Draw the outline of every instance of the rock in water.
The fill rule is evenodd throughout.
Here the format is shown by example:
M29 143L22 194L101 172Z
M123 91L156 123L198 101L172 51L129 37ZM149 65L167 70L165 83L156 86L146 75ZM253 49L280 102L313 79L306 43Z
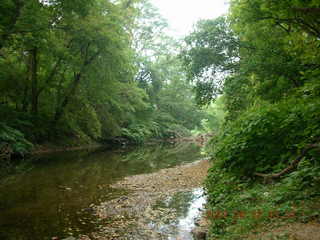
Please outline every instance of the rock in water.
M207 234L205 230L204 232L204 230L200 228L197 228L193 230L192 233L195 239L196 240L206 240L206 236Z
M71 236L69 237L61 240L76 240L76 238Z

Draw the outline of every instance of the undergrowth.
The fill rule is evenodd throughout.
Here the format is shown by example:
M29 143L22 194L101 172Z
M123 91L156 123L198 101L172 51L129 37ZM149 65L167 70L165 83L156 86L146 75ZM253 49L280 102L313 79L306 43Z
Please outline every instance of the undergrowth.
M207 149L214 159L213 166L210 170L206 182L209 205L208 216L211 220L210 239L245 239L248 234L264 231L266 228L292 222L301 222L320 221L320 210L316 206L320 201L320 156L318 148L307 152L302 151L311 144L319 144L319 112L315 109L319 108L319 98L306 97L298 99L288 99L275 104L262 104L247 110L237 120L228 123L217 137L208 144ZM284 169L298 157L302 159L293 171L276 179L256 177L254 173L258 172L268 174L277 173Z
M207 216L211 221L210 235L211 239L231 240L232 239L245 239L250 234L256 234L282 224L286 224L292 222L300 222L304 223L316 220L319 221L320 212L319 208L320 198L320 165L316 162L311 162L305 159L299 166L298 170L294 172L277 182L269 183L265 183L262 181L242 180L235 177L223 169L213 168L210 171L206 183L208 191L209 205Z

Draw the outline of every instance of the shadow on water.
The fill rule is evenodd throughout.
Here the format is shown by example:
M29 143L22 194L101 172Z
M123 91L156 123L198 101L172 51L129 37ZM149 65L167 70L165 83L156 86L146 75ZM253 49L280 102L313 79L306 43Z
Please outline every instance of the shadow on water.
M48 154L35 157L24 164L27 171L19 169L16 173L1 179L0 186L0 240L41 240L50 239L54 236L67 236L71 234L88 233L95 230L96 220L92 215L90 205L116 198L127 193L120 190L109 188L110 184L126 176L152 172L184 163L195 161L200 158L199 148L191 144L181 144L177 146L164 145L141 147L128 151L121 150L115 151L82 151Z

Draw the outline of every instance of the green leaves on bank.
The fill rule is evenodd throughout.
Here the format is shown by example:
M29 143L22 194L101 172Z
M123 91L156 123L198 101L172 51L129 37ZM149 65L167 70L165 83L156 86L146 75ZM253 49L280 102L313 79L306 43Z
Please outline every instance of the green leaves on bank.
M185 48L181 55L188 73L189 80L195 83L198 102L203 105L223 99L225 116L223 125L211 125L211 131L218 133L211 141L207 148L213 159L213 166L209 172L206 184L209 198L209 208L213 211L228 212L232 214L223 218L212 219L211 236L220 239L245 239L256 230L261 232L270 230L265 227L285 222L318 220L319 216L311 213L314 209L313 204L319 202L319 147L308 148L320 144L320 97L319 93L320 65L319 36L320 30L319 15L320 1L306 1L232 0L230 4L230 10L227 16L216 19L200 21L185 41ZM259 219L249 216L240 218L231 215L240 211L246 214L257 211L265 212ZM293 163L297 164L276 178L271 178L270 174L278 173L288 168ZM269 218L268 214L275 210L280 213L278 217ZM292 210L297 216L289 219L284 217ZM260 239L261 235L256 235L251 239ZM306 212L302 213L303 207ZM306 203L302 204L303 199Z
M155 137L167 137L182 134L188 134L191 129L200 124L201 114L193 102L193 95L190 85L185 82L185 75L181 69L181 63L176 57L179 45L176 40L169 37L165 32L168 25L148 0L118 1L85 0L69 1L5 0L0 3L0 12L2 17L0 21L0 112L6 111L7 115L0 120L7 126L24 134L26 139L34 143L58 142L73 138L78 144L94 141L106 141L118 137L125 137L132 141L141 143L147 139ZM17 121L25 121L32 127L32 131L19 124L12 124ZM178 89L181 94L177 97L171 89Z

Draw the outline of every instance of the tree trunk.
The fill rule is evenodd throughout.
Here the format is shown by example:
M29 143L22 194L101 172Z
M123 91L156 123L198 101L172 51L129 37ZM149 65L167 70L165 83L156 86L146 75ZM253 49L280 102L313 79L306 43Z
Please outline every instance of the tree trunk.
M75 94L82 77L87 66L89 66L95 59L99 54L99 51L97 51L89 57L88 55L89 53L89 48L91 44L90 42L86 44L85 50L83 56L84 54L84 61L82 66L79 72L75 73L74 74L74 78L69 88L69 92L65 94L64 98L61 103L61 105L58 101L56 111L53 121L54 125L55 124L60 120L63 115L65 108L68 104L72 96Z
M29 64L30 69L30 73L31 91L31 112L35 115L39 114L38 113L38 82L37 69L38 65L37 60L37 55L38 51L37 48L33 48L30 52L30 66Z
M67 106L69 102L71 97L76 93L76 90L80 82L82 75L80 71L79 73L74 73L74 79L72 83L71 82L70 92L67 94L65 96L61 104L58 103L58 105L56 109L56 111L53 122L55 124L59 121L63 114L66 106Z
M29 111L28 110L28 105L29 103L28 98L29 88L27 84L27 82L25 88L24 86L23 96L21 104L21 110L25 112Z

